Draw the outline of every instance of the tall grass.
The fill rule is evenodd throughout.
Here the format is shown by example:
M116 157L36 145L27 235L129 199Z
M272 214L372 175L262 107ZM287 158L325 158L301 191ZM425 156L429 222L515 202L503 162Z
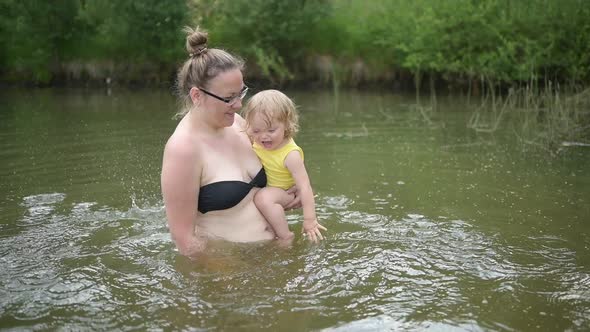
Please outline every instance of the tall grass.
M517 88L510 88L507 94L497 96L495 99L489 98L490 94L480 100L480 104L475 107L467 126L477 132L492 133L499 129L506 116L517 117L516 126L512 129L518 141L524 147L544 150L553 156L564 151L567 147L578 146L590 147L590 89L576 92L570 90L562 91L560 86L547 82L547 86L539 89L527 85Z
M553 88L549 87L542 93L533 95L530 90L522 93L524 99L528 100L520 113L521 117L521 127L517 130L519 141L528 145L547 150L550 154L556 154L571 146L590 146L590 90L566 95L561 92L558 87Z

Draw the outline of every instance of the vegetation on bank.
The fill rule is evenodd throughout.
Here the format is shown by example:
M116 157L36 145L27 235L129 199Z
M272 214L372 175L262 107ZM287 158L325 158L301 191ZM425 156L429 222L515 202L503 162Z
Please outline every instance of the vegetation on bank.
M114 80L120 83L132 83L149 84L167 80L176 63L183 57L181 27L189 21L186 0L131 0L127 1L109 0L71 0L49 1L27 0L0 0L0 44L2 48L0 55L0 80L11 83L58 84L63 83Z
M542 86L547 81L570 85L589 85L590 76L590 7L586 0L453 0L449 1L427 0L234 0L230 1L210 0L92 0L63 0L56 2L29 0L0 0L0 76L3 82L48 84L67 81L110 79L117 82L156 83L170 81L179 63L185 59L181 29L183 25L199 25L209 30L213 46L224 47L246 58L251 77L281 83L300 81L350 85L377 83L415 84L417 88L437 85L481 88L481 82L492 85L535 84Z

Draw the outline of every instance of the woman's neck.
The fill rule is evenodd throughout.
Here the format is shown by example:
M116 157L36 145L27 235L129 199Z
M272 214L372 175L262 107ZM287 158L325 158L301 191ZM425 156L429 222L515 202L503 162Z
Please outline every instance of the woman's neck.
M212 136L221 136L224 132L225 127L218 127L211 124L206 117L202 116L203 112L195 109L193 109L187 114L187 118L190 128L191 126L191 131L200 133Z

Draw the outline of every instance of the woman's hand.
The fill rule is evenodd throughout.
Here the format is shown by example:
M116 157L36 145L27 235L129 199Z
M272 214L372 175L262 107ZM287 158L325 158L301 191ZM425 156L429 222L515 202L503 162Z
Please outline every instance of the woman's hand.
M185 237L180 241L173 238L175 240L176 246L178 250L181 255L186 256L194 260L200 255L204 252L207 245L207 238L201 236L195 235L194 233Z
M302 231L304 236L306 236L311 242L316 243L320 240L324 240L324 238L320 230L327 231L327 229L316 221L318 220L314 218L315 219L304 219Z
M294 199L285 206L285 210L298 209L302 207L301 196L300 198L298 186L297 188L295 185L285 191L289 194L293 194L294 195Z

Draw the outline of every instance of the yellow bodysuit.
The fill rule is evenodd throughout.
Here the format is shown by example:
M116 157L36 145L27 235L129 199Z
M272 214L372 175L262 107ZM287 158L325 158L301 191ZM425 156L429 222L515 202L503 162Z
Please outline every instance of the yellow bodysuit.
M303 160L304 155L302 149L295 143L293 139L290 139L288 143L282 147L275 150L267 150L256 143L253 144L253 149L261 161L267 176L267 186L278 187L283 189L287 189L293 186L295 182L289 170L284 166L284 160L289 153L294 150L299 151Z

